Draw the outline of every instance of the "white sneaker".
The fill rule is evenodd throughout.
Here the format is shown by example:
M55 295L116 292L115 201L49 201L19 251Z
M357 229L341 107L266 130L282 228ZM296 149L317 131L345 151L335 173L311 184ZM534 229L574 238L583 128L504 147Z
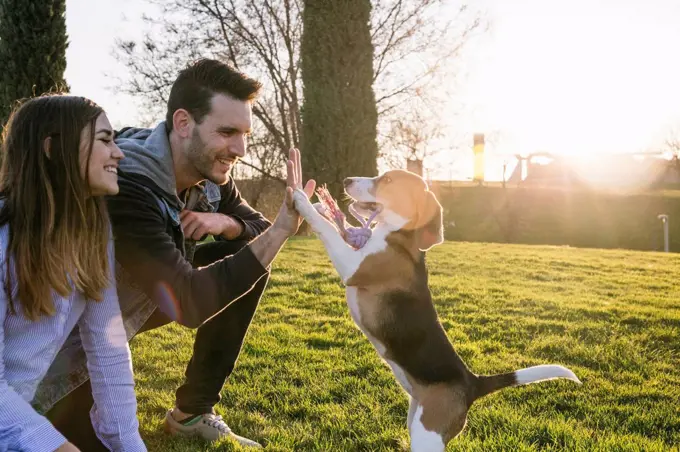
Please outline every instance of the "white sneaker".
M209 441L215 441L219 439L227 437L236 441L242 446L246 447L263 448L260 444L252 440L236 435L226 423L221 416L211 413L199 415L192 417L187 421L182 423L174 419L172 415L172 410L168 410L165 418L164 427L165 431L173 435L192 436L199 436Z

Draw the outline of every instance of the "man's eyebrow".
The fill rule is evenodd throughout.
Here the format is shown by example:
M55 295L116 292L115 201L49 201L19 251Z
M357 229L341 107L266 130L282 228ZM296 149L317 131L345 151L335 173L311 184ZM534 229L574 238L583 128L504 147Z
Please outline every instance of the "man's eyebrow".
M244 131L236 127L228 126L222 126L217 128L218 133L238 133L251 134L253 129L249 128Z

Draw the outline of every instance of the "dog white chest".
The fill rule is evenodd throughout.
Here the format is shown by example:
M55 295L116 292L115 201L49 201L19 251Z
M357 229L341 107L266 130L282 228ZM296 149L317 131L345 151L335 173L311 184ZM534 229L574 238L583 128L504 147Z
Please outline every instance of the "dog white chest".
M412 390L412 386L407 377L406 374L401 367L394 362L387 359L385 360L392 370L395 377L398 382L407 393L412 396L413 395Z
M352 317L355 323L369 340L379 353L381 357L384 357L385 349L384 345L370 334L363 325L361 318L358 293L358 288L349 285L346 289L346 297L351 317Z

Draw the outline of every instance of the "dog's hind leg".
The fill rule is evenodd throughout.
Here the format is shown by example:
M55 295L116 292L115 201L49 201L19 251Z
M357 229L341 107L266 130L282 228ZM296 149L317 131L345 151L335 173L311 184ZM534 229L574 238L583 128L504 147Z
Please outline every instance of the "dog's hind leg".
M422 422L423 407L412 400L412 405L416 407L412 417L409 429L410 434L411 452L444 452L446 446L442 437L439 433L432 431L426 429ZM410 406L409 415L411 414L412 409Z

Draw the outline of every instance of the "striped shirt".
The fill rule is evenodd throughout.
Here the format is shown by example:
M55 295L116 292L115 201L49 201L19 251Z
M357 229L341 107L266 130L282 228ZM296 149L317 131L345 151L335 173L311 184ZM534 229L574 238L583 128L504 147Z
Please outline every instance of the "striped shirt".
M9 226L4 224L0 230L0 316L0 451L53 451L67 441L47 419L36 412L30 403L40 382L72 329L78 325L87 360L87 366L91 381L94 403L90 416L95 431L100 441L112 451L146 451L138 430L131 356L123 324L114 282L105 290L102 302L88 301L83 294L75 291L65 298L53 292L52 296L56 313L51 316L43 316L37 321L29 321L18 306L17 314L11 314L5 288L7 274L6 265L10 264L10 276L14 275L13 264L7 257ZM115 282L113 244L109 243L109 261L111 281ZM17 281L11 280L11 289L16 301Z

